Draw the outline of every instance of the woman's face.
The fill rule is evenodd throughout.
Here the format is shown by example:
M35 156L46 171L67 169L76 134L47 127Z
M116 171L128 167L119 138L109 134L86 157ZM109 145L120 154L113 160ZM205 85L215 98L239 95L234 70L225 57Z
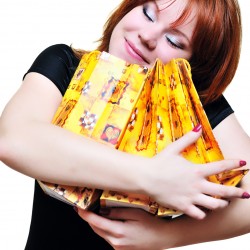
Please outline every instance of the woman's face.
M184 23L174 28L170 25L179 18L188 0L180 0L174 1L164 0L160 0L156 2L153 1L137 7L132 10L126 15L122 19L117 25L113 31L110 41L109 48L109 53L114 55L130 63L134 63L150 67L154 64L156 58L160 59L164 64L175 58L184 58L188 60L192 54L192 48L191 39L196 24L195 11L194 9L191 14L184 22Z

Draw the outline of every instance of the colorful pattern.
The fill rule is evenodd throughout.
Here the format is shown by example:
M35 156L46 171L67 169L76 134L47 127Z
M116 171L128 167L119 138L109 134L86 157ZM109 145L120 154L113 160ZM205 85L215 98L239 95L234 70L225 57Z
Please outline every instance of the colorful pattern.
M157 154L173 141L177 140L200 123L203 128L203 135L198 141L183 152L183 156L194 163L205 163L223 159L223 156L215 139L210 125L192 81L191 71L189 63L183 59L176 59L165 65L157 60L153 68L149 69L135 64L130 64L105 52L94 51L83 56L53 120L54 124L122 151L147 157L151 157ZM106 190L102 191L94 189L63 186L41 182L39 182L45 192L64 201L85 209L91 209L93 205L100 202L101 206L127 206L141 208L158 216L169 216L181 214L179 212L160 206L149 197L139 194L132 194ZM210 181L226 185L236 186L248 171L236 170L209 177Z

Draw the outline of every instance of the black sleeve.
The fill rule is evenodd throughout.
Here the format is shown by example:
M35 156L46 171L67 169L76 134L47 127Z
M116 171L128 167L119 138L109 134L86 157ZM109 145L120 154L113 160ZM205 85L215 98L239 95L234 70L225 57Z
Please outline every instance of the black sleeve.
M232 108L227 101L224 96L221 96L220 98L213 102L205 106L204 107L204 108L209 120L212 127L213 128L214 128L222 121L228 116L234 112Z
M77 67L80 61L74 56L72 49L68 45L62 44L57 44L49 47L40 53L33 63L30 68L24 76L30 72L34 72L39 73L45 76L51 80L58 88L63 96Z

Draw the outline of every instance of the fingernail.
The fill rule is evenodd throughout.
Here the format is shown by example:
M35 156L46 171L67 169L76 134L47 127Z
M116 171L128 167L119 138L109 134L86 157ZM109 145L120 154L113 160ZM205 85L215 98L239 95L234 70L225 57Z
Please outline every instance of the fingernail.
M246 161L241 160L239 163L241 167L246 165Z
M249 199L250 198L250 194L246 192L245 191L242 195L242 198L245 199Z
M102 208L99 210L99 214L104 215L109 215L110 213L110 209L108 208Z
M78 209L75 205L73 208L74 209L76 213L78 213Z
M195 132L199 132L200 131L202 127L201 124L197 124L193 129L192 131Z

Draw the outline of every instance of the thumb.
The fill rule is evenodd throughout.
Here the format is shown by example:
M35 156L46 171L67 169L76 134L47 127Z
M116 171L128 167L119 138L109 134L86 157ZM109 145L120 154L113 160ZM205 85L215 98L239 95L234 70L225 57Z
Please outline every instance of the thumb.
M87 218L91 216L93 213L94 212L88 211L89 210L79 208L75 206L74 208L73 206L74 209L82 219L87 220Z
M195 126L192 131L189 132L180 138L169 145L168 146L168 152L170 152L174 154L178 154L180 153L189 146L197 141L200 136L201 136L202 132L202 126L199 124Z
M89 210L77 208L75 206L74 209L82 219L86 221L88 223L92 225L98 225L99 222L104 220L104 217L102 217Z

